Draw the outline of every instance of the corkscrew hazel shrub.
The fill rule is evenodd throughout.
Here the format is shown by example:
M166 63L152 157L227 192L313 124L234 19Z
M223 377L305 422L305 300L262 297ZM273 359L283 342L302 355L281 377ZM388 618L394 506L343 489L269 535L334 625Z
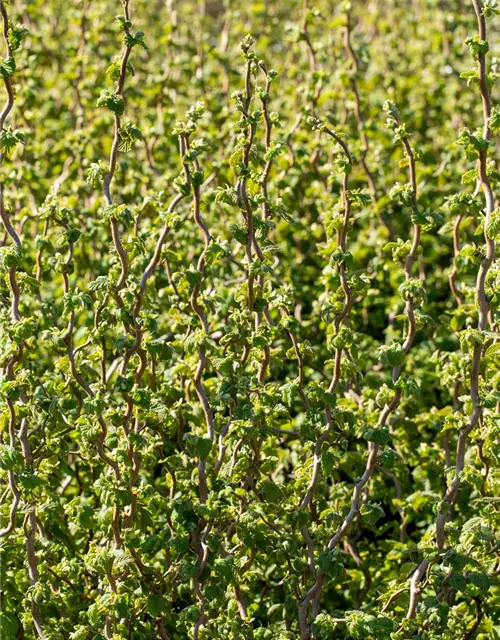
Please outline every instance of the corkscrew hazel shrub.
M493 0L363 3L251 2L111 0L40 3L0 0L2 31L0 134L0 368L0 491L1 637L50 640L185 639L284 640L487 639L500 637L498 444L500 432L499 265L494 253L500 234L498 150L498 4Z

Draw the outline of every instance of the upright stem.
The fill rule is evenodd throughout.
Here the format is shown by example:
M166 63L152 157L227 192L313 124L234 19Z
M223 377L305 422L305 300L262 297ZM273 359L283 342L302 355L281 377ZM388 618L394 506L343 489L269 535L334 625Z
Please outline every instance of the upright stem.
M436 547L439 554L444 551L446 540L445 526L449 518L461 486L461 474L464 469L468 436L478 424L483 414L483 408L480 401L479 389L483 344L474 344L470 374L470 391L472 403L472 410L466 425L459 430L456 448L455 470L453 478L447 487L443 500L448 509L442 508L436 519ZM478 270L475 290L478 303L478 331L487 330L490 310L485 288L486 278L495 256L494 239L488 237L487 228L495 207L494 196L487 173L487 148L478 153L477 167L479 179L485 200L484 238L486 251ZM483 138L488 141L492 137L490 128L491 104L487 76L486 54L480 52L477 56L477 67L481 97L483 117ZM418 567L413 577L410 595L410 603L407 614L408 619L415 617L420 594L418 584L429 563L424 559ZM478 34L481 41L486 41L487 35L485 18L483 14L483 6L479 0L472 1L478 24Z

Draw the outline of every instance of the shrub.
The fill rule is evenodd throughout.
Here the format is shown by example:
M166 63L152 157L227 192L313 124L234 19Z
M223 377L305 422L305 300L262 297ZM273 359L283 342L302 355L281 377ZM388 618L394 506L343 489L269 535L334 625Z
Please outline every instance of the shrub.
M316 3L153 2L144 0L10 3L0 2L5 49L0 68L4 105L0 115L0 215L3 226L0 293L0 410L2 638L99 639L309 639L499 638L498 443L500 432L500 268L494 252L500 233L495 138L500 129L500 111L492 99L497 72L496 0L452 2Z

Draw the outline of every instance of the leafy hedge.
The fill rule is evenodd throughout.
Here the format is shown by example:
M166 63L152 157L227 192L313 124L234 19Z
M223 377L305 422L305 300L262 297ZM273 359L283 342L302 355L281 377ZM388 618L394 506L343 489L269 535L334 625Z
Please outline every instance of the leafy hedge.
M495 261L495 242L500 239L500 173L495 164L500 111L493 101L500 51L497 0L431 0L337 3L328 0L272 2L117 0L2 0L0 6L4 42L0 68L2 90L0 216L3 223L0 296L1 629L1 639L256 639L500 639L500 477L498 468L500 425L500 262Z

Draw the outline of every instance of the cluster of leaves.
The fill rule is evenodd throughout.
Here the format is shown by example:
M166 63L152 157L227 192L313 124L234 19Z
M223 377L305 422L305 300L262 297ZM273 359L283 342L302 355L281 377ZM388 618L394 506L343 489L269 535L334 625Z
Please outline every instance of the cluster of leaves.
M2 30L0 137L0 564L1 568L0 633L1 639L313 640L500 639L500 262L494 258L500 239L500 175L496 145L500 124L497 90L500 7L495 0L333 3L329 0L273 2L102 0L0 2Z

